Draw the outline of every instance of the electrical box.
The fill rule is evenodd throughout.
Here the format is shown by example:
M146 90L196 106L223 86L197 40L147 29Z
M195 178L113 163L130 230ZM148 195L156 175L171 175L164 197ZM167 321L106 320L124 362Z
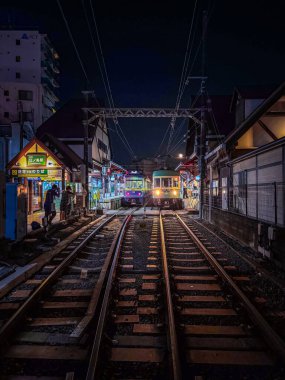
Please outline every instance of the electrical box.
M26 236L27 232L27 194L26 189L23 185L16 183L6 183L6 196L5 219L5 237L14 241L18 241L22 239Z

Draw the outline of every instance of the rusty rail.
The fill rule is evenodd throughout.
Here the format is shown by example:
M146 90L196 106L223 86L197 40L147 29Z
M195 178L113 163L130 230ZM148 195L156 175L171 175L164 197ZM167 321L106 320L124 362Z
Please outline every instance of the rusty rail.
M76 247L64 260L41 284L31 295L20 307L13 315L4 325L0 330L0 344L1 350L5 348L8 340L12 334L16 332L18 326L25 317L27 313L32 307L40 298L43 293L52 285L61 274L64 269L76 258L77 254L88 242L96 233L113 219L118 214L115 214L108 218L101 224Z
M260 313L243 292L235 283L232 279L218 262L211 254L200 240L196 236L181 218L178 214L174 212L175 215L181 224L197 245L209 263L214 269L230 286L234 292L241 301L244 307L247 311L251 319L255 325L263 335L270 348L275 351L277 355L281 357L285 363L285 344L282 338L277 334L263 317Z
M101 307L99 318L96 329L95 337L93 342L92 349L87 372L85 380L94 380L97 369L98 364L100 347L104 329L106 321L106 317L110 300L110 296L114 279L116 275L117 266L123 240L126 228L132 217L132 215L128 215L125 219L123 223L118 241L116 247L108 277L104 295Z
M166 294L165 295L167 307L168 330L171 360L172 370L172 378L175 380L181 379L181 369L177 339L175 319L174 315L170 283L167 258L165 241L163 225L162 216L160 211L160 226L161 242L161 246L163 266L163 274Z

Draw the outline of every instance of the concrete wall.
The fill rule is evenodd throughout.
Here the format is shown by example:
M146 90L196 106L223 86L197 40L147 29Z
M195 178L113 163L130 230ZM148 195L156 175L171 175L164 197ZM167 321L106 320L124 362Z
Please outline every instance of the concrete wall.
M260 243L258 233L258 222L241 215L236 214L226 211L220 209L212 208L211 217L211 223L213 224L255 250L258 251L258 247ZM276 239L273 241L271 246L272 260L278 265L285 268L285 228L276 228ZM203 218L209 222L209 211L208 206L204 206L203 213ZM266 230L265 237L262 244L267 244L267 229L270 224L264 224L265 230Z

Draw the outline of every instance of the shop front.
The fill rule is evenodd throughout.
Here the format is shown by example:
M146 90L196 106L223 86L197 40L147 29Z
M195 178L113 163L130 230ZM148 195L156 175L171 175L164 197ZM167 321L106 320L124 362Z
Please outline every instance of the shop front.
M198 210L199 206L199 199L200 179L197 158L195 157L180 163L176 169L178 170L183 179L183 187L184 207L193 210Z
M64 165L42 142L35 138L15 157L10 162L7 166L8 171L10 175L11 181L21 184L25 187L27 194L27 200L28 214L31 215L38 212L43 211L46 192L55 184L59 187L60 191L65 188L65 184L70 181L70 174ZM60 198L56 199L56 200L56 209L59 209Z

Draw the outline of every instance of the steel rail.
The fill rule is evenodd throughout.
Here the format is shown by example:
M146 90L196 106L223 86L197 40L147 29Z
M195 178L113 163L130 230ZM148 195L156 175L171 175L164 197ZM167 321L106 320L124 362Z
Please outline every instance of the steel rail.
M174 214L180 223L191 237L204 255L207 260L214 269L230 286L234 292L242 302L243 306L249 314L249 316L255 325L260 331L264 337L266 342L271 349L274 350L277 355L281 357L285 363L285 345L284 341L272 328L240 288L236 284L214 257L212 255L204 245L196 236L176 212Z
M15 332L17 326L25 317L28 311L40 297L54 282L61 274L62 272L76 256L79 251L83 248L94 235L114 218L118 214L114 214L108 218L102 223L75 248L64 260L41 284L31 295L20 307L6 323L1 327L0 332L0 343L1 351L6 346L8 338Z
M97 369L98 364L100 347L103 334L103 330L105 326L107 312L110 300L110 296L114 279L116 274L117 266L123 240L125 233L126 228L132 217L133 212L125 218L121 229L119 238L113 258L113 259L109 273L104 295L102 303L99 317L96 329L95 336L92 347L88 368L85 380L94 380Z
M94 317L96 312L98 303L102 290L103 286L106 281L106 278L112 257L120 235L122 228L117 231L115 238L113 240L108 252L102 268L98 279L94 288L88 308L85 315L70 335L70 337L75 338L80 338L86 330L90 324ZM123 227L124 221L122 225Z
M160 226L161 242L161 246L163 266L163 271L165 288L166 294L167 314L168 324L168 330L170 349L172 369L172 378L175 380L181 380L181 368L177 338L175 320L173 308L172 297L170 283L170 279L169 275L167 258L164 232L162 216L160 211Z
M193 219L194 223L198 224L200 226L205 229L210 233L217 239L227 246L238 256L255 270L258 271L264 275L267 279L271 281L277 286L284 292L285 292L285 283L278 279L274 278L270 272L262 267L261 265L249 257L246 257L240 253L228 243L223 239L219 236L217 235L206 226L196 220ZM223 233L227 236L227 235L224 231ZM233 239L231 236L228 237Z

